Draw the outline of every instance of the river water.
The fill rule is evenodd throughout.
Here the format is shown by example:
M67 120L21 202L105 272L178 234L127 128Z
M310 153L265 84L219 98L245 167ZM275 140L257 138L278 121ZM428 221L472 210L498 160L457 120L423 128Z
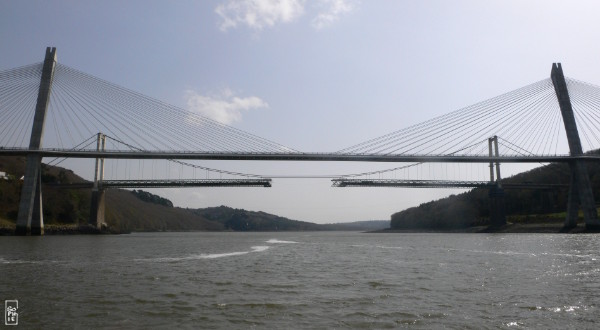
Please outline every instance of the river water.
M244 233L199 233L135 233L130 235L98 236L0 237L0 300L18 299L18 327L55 329L64 328L210 328L221 329L360 328L521 328L592 329L600 327L600 235L509 234L373 234L346 232Z

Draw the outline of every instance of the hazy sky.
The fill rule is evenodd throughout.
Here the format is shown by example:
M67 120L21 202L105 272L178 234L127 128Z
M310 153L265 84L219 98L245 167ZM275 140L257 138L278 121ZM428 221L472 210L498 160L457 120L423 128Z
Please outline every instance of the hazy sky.
M42 61L46 46L57 46L59 62L165 102L212 118L301 151L335 151L549 77L552 62L562 62L566 76L600 85L600 1L381 1L331 0L105 1L62 0L58 1L0 0L0 70ZM321 223L373 219L388 219L393 212L461 190L392 189L388 188L331 188L328 179L276 179L271 189L177 189L152 191L173 200L177 206L200 207L224 205L268 212L296 219ZM206 163L207 166L257 173L294 174L338 174L393 167L389 164L309 163Z

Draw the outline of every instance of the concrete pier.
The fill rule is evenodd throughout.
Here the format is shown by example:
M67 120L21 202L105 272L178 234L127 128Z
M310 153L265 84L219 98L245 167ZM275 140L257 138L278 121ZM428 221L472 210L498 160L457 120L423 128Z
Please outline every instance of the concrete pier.
M490 162L490 182L495 183L495 185L489 189L490 211L490 227L501 227L506 225L505 196L501 183L500 162ZM489 157L499 157L498 136L494 136L488 139L489 153ZM496 171L496 177L494 177L494 167Z
M97 229L101 229L106 226L105 219L105 189L100 189L92 191L90 212L90 217L89 224L97 228Z
M99 229L106 226L105 219L105 190L102 186L102 182L104 178L104 158L96 158L94 181L92 191L90 213L89 224ZM106 137L103 133L98 133L97 138L97 151L104 151L106 144Z
M42 157L35 154L31 154L27 156L25 172L19 207L16 230L16 235L43 235L44 231L41 183L41 165ZM46 54L43 66L35 112L31 134L29 150L37 150L41 148L43 139L44 127L56 62L56 48L47 47Z
M570 162L571 178L568 201L567 213L564 226L567 229L575 227L577 223L578 209L580 205L583 211L586 228L595 230L600 229L600 221L598 218L594 197L586 165L583 160L574 160ZM569 145L571 156L582 156L583 152L574 115L570 98L560 62L552 65L551 77L559 103Z
M506 220L505 203L505 196L504 189L498 185L496 185L489 189L490 209L490 227L501 227L507 224Z

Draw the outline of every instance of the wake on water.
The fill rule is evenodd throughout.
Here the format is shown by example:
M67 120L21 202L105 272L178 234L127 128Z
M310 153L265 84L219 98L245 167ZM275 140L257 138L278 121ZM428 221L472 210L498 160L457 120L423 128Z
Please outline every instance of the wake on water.
M195 254L179 257L171 257L155 258L139 259L135 259L136 261L157 262L173 262L190 260L213 259L227 257L243 255L250 253L257 252L261 252L265 251L270 248L267 246L252 246L250 251L242 251L222 253L204 254Z
M297 244L298 242L293 241L289 241L274 239L269 239L271 240L267 240L266 243L275 244Z
M136 261L157 262L173 262L191 260L212 259L244 255L251 253L258 252L263 252L269 249L269 246L252 246L250 251L241 251L221 253L203 254L195 254L178 257L146 258L148 259L135 259ZM299 242L274 239L270 239L264 242L271 244L296 244Z

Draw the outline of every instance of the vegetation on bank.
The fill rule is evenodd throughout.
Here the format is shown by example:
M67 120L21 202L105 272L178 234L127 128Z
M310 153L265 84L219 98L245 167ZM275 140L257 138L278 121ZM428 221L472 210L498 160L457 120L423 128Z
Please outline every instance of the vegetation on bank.
M108 189L105 196L106 210L105 219L111 231L116 232L147 231L286 231L313 230L373 230L372 224L364 223L356 223L352 226L338 224L322 225L308 222L293 220L263 212L257 212L223 206L200 209L175 208L170 200L143 190ZM46 233L86 233L91 232L87 226L90 212L91 194L90 189L61 189L48 184L53 183L85 182L85 180L64 168L44 165L42 167L44 218ZM0 234L8 234L14 232L22 183L20 179L24 172L25 157L0 157L0 171L9 173L9 178L0 180Z
M160 196L141 190L133 190L132 193L138 198L143 201L168 207L173 207L173 203L169 200Z
M263 212L249 211L241 209L236 209L224 206L215 207L192 210L193 213L201 216L209 220L217 222L223 225L226 230L241 231L280 231L309 230L322 230L323 228L317 224L308 222L293 220Z
M142 231L282 231L305 230L378 230L389 226L394 230L459 230L487 226L489 222L489 199L487 189L478 189L430 202L393 214L391 218L391 227L389 221L374 221L320 225L308 222L293 220L263 212L257 212L223 206L200 209L175 208L170 200L142 190L109 189L106 193L106 221L113 231L121 232ZM568 192L566 187L570 180L570 171L567 164L550 164L503 180L504 183L543 183L564 184L565 188L547 189L505 189L505 201L508 221L515 224L531 226L548 225L553 228L561 225L564 221ZM91 201L90 189L62 189L54 187L50 183L86 182L85 180L64 168L43 165L42 179L43 183L44 222L47 229L59 231L63 228L82 228L88 223ZM8 173L7 178L0 178L0 232L12 232L16 221L25 162L23 157L0 157L0 171ZM588 168L595 196L600 196L600 164L588 162ZM67 233L72 229L64 229ZM537 229L522 229L533 231Z
M89 208L91 199L91 191L84 189L72 190L62 189L48 185L54 183L72 183L83 182L86 181L76 175L71 171L63 168L50 166L42 163L42 183L43 189L42 196L44 208L44 224L74 224L85 223L89 217ZM0 217L13 222L17 219L22 181L20 178L24 175L25 157L0 157L0 171L6 172L9 177L5 180L0 180Z
M508 222L521 224L546 223L563 223L568 199L568 185L570 181L570 171L567 164L550 164L502 180L503 183L524 183L565 184L563 188L543 189L505 189L505 206ZM452 230L489 225L490 214L488 188L477 188L470 191L438 200L421 204L417 207L407 209L392 215L391 220L391 229L412 229ZM600 164L589 162L587 166L594 195L600 197Z

